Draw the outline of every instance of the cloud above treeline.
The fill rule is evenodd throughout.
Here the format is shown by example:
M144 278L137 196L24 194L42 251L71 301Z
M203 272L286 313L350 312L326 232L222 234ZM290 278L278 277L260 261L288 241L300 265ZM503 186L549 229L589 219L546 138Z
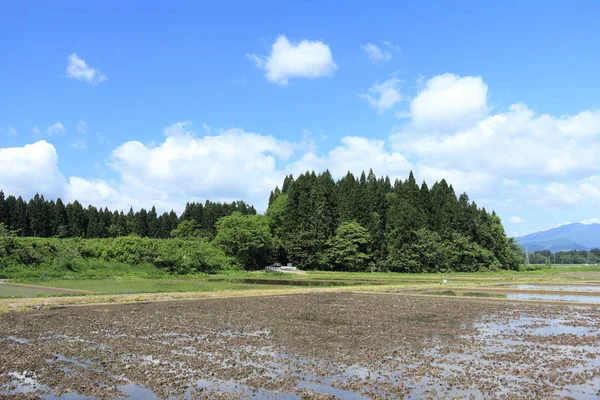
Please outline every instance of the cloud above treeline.
M417 178L430 183L445 177L460 192L465 191L481 205L503 211L513 223L522 223L522 219L514 214L527 207L542 208L573 206L600 205L600 140L600 110L584 110L573 115L538 114L523 103L514 104L503 110L492 109L488 99L488 88L482 77L443 74L426 79L420 90L412 97L402 93L399 81L376 83L366 96L371 96L375 109L397 109L404 117L385 139L375 139L364 136L345 136L328 151L321 151L314 142L281 140L271 135L235 128L224 130L198 129L190 122L177 122L164 129L164 141L151 145L136 141L125 142L113 149L105 163L117 175L113 181L77 176L66 177L60 170L59 156L53 144L43 140L20 147L0 148L0 186L5 193L30 197L36 192L70 201L77 199L84 203L123 209L155 206L162 211L174 210L181 212L187 201L230 201L242 199L264 210L271 190L289 173L297 175L307 170L329 170L336 179L350 171L356 174L371 167L376 174L405 179L411 169ZM291 43L281 38L283 50L275 50L265 60L265 69L275 83L282 83L293 76L288 70L266 65L282 51L309 48L319 42ZM380 98L391 86L404 101L385 101ZM75 130L80 133L87 129L83 120Z

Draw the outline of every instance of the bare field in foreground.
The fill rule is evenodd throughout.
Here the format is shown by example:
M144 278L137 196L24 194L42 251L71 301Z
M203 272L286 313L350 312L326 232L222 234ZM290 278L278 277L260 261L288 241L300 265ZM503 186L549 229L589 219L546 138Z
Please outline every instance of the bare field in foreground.
M26 396L71 394L72 398L94 397L167 398L325 398L466 398L594 398L600 395L600 313L597 307L524 303L518 302L345 292L340 288L338 293L312 293L164 302L145 304L87 306L1 314L0 394Z

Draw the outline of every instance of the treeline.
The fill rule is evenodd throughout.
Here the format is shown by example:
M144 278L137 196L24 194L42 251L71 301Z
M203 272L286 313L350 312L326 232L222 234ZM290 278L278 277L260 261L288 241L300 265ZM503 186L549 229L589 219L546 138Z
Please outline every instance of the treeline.
M549 250L540 250L528 254L530 264L596 264L600 263L600 249L593 249L589 251L581 250L562 251L553 253Z
M0 234L5 230L4 248L0 248L0 260L8 260L16 268L20 265L36 265L32 255L46 242L14 238L9 236L26 236L95 239L86 244L87 239L50 240L48 246L59 246L66 258L70 253L74 259L132 263L149 263L159 268L176 272L204 272L228 268L261 269L271 262L291 262L305 270L421 272L472 271L518 269L523 260L522 249L506 236L500 218L471 202L465 193L457 197L452 186L443 179L430 187L424 182L418 186L412 172L406 180L392 183L388 177L377 178L371 170L356 177L350 173L336 182L327 171L318 175L310 171L295 178L290 175L270 194L269 205L265 215L256 214L256 210L242 201L229 204L211 203L188 203L180 218L173 212L157 215L155 209L125 213L92 207L84 208L76 201L65 206L60 200L48 201L37 195L27 203L20 198L6 197L0 191ZM57 265L51 251L43 251L39 265ZM141 259L136 258L141 249L153 249ZM202 251L211 259L219 262L203 262ZM131 251L133 259L126 257Z
M59 197L56 201L45 200L43 195L37 194L27 202L10 194L7 198L0 189L0 221L2 229L21 237L48 237L67 238L71 237L88 238L111 238L132 235L153 238L169 238L182 220L193 220L206 238L213 238L216 233L215 223L218 219L237 211L243 214L256 214L256 210L242 201L235 202L228 204L206 201L206 203L188 203L180 219L174 211L158 215L155 206L148 211L143 208L135 212L131 207L128 213L121 211L111 211L107 208L91 206L85 208L77 201L65 205Z
M430 189L424 181L419 187L411 171L406 181L397 180L392 184L388 177L377 178L372 171L367 175L363 172L358 178L350 173L335 183L328 171L316 176L315 172L302 174L296 179L286 176L281 189L277 188L271 193L267 212L277 259L294 262L305 269L362 271L375 270L405 272L472 271L506 269L518 269L521 262L520 249L513 240L507 237L499 217L470 201L466 192L457 197L452 186L444 180L434 183Z

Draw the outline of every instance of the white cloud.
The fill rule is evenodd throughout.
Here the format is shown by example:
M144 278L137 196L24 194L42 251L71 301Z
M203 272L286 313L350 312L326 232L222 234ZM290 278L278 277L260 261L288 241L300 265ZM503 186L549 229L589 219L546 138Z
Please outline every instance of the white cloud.
M419 128L434 129L441 129L454 128L476 120L486 115L488 111L487 102L487 86L480 77L462 77L447 73L432 78L426 81L425 86L411 102L410 109L412 124Z
M45 132L49 136L51 136L57 134L64 133L66 130L64 126L60 122L56 122L48 127Z
M120 194L116 189L112 187L110 183L102 180L88 180L78 177L70 177L68 182L65 197L68 201L72 201L76 200L85 206L90 204L99 207L108 207L112 209L123 209L125 210L137 202Z
M358 137L349 136L341 139L340 144L321 157L313 152L309 152L293 163L287 166L285 169L296 176L308 170L323 171L328 168L334 178L341 178L349 171L357 175L372 168L377 175L389 175L392 180L397 177L406 178L412 166L410 162L401 154L387 150L385 141Z
M55 123L50 125L43 131L41 130L37 127L32 128L31 131L34 136L38 137L47 136L51 136L64 133L67 130L61 122L57 122Z
M420 163L415 166L416 178L426 181L430 187L435 182L444 179L453 186L456 194L459 195L463 192L467 193L471 199L480 198L485 198L498 184L498 176L481 171L471 171L469 172L454 168L442 169L433 167Z
M181 212L187 201L230 201L242 199L254 205L262 212L266 208L269 192L277 185L281 185L285 175L292 173L296 176L308 170L322 171L329 168L334 178L340 178L350 171L358 175L362 171L371 168L379 175L406 178L412 165L400 154L388 150L386 142L362 137L344 137L335 148L321 156L317 155L316 142L305 132L301 142L289 142L278 140L271 136L234 129L215 132L209 127L204 128L208 135L198 136L189 123L181 122L165 128L165 139L156 145L147 145L134 141L127 142L115 148L109 159L109 166L117 173L117 179L110 181L73 176L65 179L58 169L56 149L44 140L15 150L2 148L0 154L15 152L21 156L0 156L11 167L0 179L0 187L6 188L5 193L20 193L29 198L36 190L50 197L60 196L69 201L77 199L83 204L122 209L156 206L159 211L175 210ZM42 162L32 162L26 159L42 153Z
M517 216L511 216L510 215L509 220L512 223L519 224L524 223L524 220Z
M328 45L320 41L315 41L303 40L297 43L289 41L285 36L280 35L272 45L271 54L264 56L258 56L252 53L246 56L254 61L258 67L265 70L265 75L269 81L281 85L287 85L289 79L294 78L314 78L333 75L337 67L333 59L332 54Z
M376 109L379 114L381 114L391 108L403 99L403 95L399 92L399 87L402 82L400 79L393 77L381 83L375 82L369 89L367 93L363 93L359 97L366 99L371 106Z
M360 47L366 52L366 53L370 60L376 63L389 60L392 58L392 54L388 51L383 50L376 45L372 43L368 43Z
M459 194L464 191L481 206L498 211L507 221L528 209L564 209L587 206L600 206L600 118L600 110L585 110L574 115L554 115L536 113L524 104L515 104L504 110L494 110L487 104L487 85L478 77L462 77L447 74L427 80L412 101L406 121L385 140L356 136L346 136L326 152L307 130L294 142L279 140L274 137L239 129L217 130L205 125L196 133L189 123L180 122L165 128L165 138L156 144L143 144L134 140L121 144L109 156L109 165L117 175L114 181L87 179L80 177L63 178L56 165L56 152L53 146L41 141L29 146L41 146L45 161L36 163L25 160L24 154L36 154L27 147L0 151L20 154L19 158L4 156L0 186L22 193L40 192L61 194L69 198L79 197L94 204L124 208L156 205L160 211L173 209L180 212L187 201L228 201L243 199L264 211L269 191L281 183L285 175L291 173L295 176L308 170L322 171L328 168L336 180L349 171L357 174L372 167L376 174L405 179L412 168L419 182L424 179L430 185L444 177ZM392 108L404 98L399 90L400 80L394 77L385 82L375 84L363 97L381 113ZM87 126L81 120L74 132L87 132ZM529 228L533 223L530 217L522 226ZM466 93L475 93L476 102L472 100ZM29 165L36 165L35 171L28 170ZM450 102L456 92L456 104ZM424 104L430 104L432 108L426 110Z
M591 116L600 116L600 111L585 111L579 115L556 117L545 115L537 115L521 103L510 107L507 112L487 116L467 128L444 133L426 131L417 135L414 131L401 129L392 138L397 150L420 158L422 162L442 168L460 165L461 169L472 171L486 171L507 177L537 177L556 178L597 172L600 167L600 144L597 139L600 134L600 125L593 125ZM581 130L565 129L575 124L581 125ZM583 120L590 121L591 126L583 125Z
M294 144L276 139L270 136L247 132L239 129L231 129L212 136L197 137L192 131L189 123L177 123L165 129L166 140L156 146L148 146L135 141L125 143L115 149L110 158L110 165L119 174L121 182L120 192L133 198L143 198L150 204L175 206L179 209L189 200L203 201L208 198L220 201L230 201L238 199L244 199L260 206L265 204L265 195L277 185L281 184L284 174L277 166L278 162L288 159L294 153Z
M579 222L586 225L593 224L599 224L600 222L600 218L594 217L592 218L584 219Z
M67 57L68 63L66 72L68 78L86 82L91 84L95 84L100 83L107 80L106 76L99 70L90 66L74 52Z
M58 158L55 147L46 141L42 140L37 142L20 147L0 148L0 187L6 195L10 194L28 199L36 193L43 194L47 197L55 197L64 193L65 181L57 166Z

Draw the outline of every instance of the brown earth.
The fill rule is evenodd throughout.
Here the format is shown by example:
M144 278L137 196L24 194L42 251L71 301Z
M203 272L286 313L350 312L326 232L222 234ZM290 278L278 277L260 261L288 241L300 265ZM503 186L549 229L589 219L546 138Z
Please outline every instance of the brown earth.
M592 398L600 395L600 313L597 307L363 293L351 293L342 291L119 305L97 305L0 314L0 397L19 394L25 398L44 394L57 395L69 392L102 398L126 397L139 398L324 398L508 398Z

